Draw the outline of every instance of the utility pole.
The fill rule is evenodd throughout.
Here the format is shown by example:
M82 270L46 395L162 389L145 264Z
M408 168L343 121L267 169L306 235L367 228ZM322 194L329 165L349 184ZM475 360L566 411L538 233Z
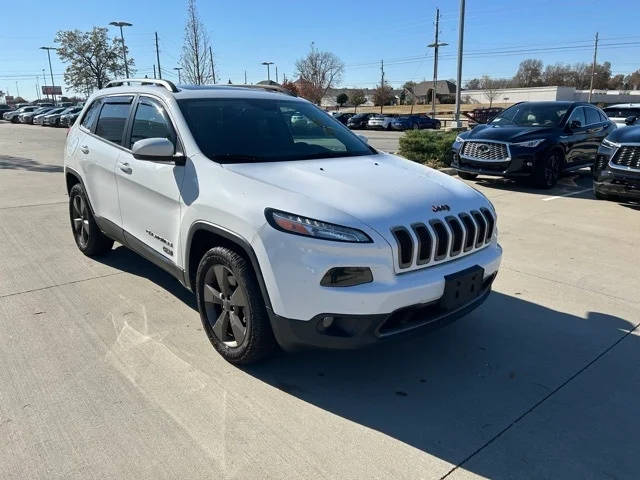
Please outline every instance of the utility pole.
M381 89L382 95L380 108L380 112L382 115L383 111L383 105L385 100L385 96L384 92L385 92L384 88L385 84L384 77L384 62L382 58L381 61Z
M53 78L51 62L50 55L50 51L53 50L57 50L56 48L43 46L39 48L47 51L51 79L52 85L52 89L55 85L55 83ZM53 104L54 103L55 105L55 94L52 93Z
M153 66L153 78L155 79L157 78L156 73L156 67L154 63Z
M20 97L18 83L16 80L15 84L16 84L17 97Z
M158 36L156 31L155 34L155 41L156 53L158 69L158 78L161 79L162 79L161 67L160 62L159 53L158 40Z
M461 127L460 118L461 96L462 70L463 47L464 31L465 5L465 0L460 0L459 22L458 31L458 51L457 66L456 89L455 116L455 123L457 128Z
M213 57L212 48L213 47L209 46L210 59L211 69L213 80L213 84L216 84L216 79L215 74Z
M244 71L244 83L246 86L247 82L247 74L245 69Z
M178 81L180 85L182 83L181 78L181 73L182 67L174 67L173 69L177 71L178 73Z
M129 78L129 72L127 59L126 54L126 50L125 43L123 35L123 26L132 26L132 24L127 22L119 21L115 21L110 23L110 25L115 26L120 28L121 40L122 44L124 61L125 71L126 78Z
M590 83L590 87L588 99L588 102L591 102L592 98L593 85L594 81L595 72L597 56L598 40L598 33L597 31L595 37L594 52L593 59L591 76Z
M277 65L275 65L276 81L276 83L279 83L278 74L278 69Z
M43 67L42 71L43 77L43 86L46 85L46 79L45 70ZM49 95L47 92L46 96L47 102L49 99Z
M36 87L37 99L39 100L41 99L40 94L39 81L39 77L37 76L35 77L36 83Z
M438 58L439 47L449 45L446 43L440 43L439 40L439 10L437 7L436 11L435 26L435 34L434 43L428 45L429 48L434 48L434 58L433 77L432 100L432 117L435 117L437 84L437 80Z

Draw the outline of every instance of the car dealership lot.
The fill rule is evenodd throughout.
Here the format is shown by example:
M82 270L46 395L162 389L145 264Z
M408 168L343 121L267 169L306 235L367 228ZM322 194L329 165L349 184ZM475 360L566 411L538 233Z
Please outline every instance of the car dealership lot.
M193 296L166 273L120 246L98 261L84 257L76 248L70 230L62 169L63 130L0 123L0 364L0 478L443 478L638 478L640 470L635 454L640 437L640 419L632 413L640 391L639 295L640 207L593 200L588 173L562 178L558 187L547 191L524 188L504 179L482 179L474 184L495 203L504 260L492 294L482 307L447 328L421 338L354 352L323 351L281 356L262 365L241 369L229 365L214 351L203 332ZM400 133L356 131L369 137L372 145L390 152Z

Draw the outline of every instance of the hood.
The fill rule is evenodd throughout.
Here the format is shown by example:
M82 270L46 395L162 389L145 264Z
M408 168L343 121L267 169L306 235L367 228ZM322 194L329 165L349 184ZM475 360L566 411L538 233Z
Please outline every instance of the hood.
M633 125L623 128L619 128L613 131L607 138L609 140L618 143L640 143L640 126Z
M483 124L477 126L462 138L465 140L492 140L510 142L524 141L533 138L538 138L546 136L559 129L556 127L532 127L510 126L502 126L490 124Z
M388 238L390 228L400 225L408 226L415 222L425 222L430 219L490 205L484 196L461 181L438 171L393 155L379 154L378 155L298 161L234 164L222 165L227 169L256 181L298 194L355 218L369 226ZM265 205L305 216L313 217L314 211L296 211L296 205ZM448 204L451 212L433 213L432 206ZM314 218L331 222L334 218Z

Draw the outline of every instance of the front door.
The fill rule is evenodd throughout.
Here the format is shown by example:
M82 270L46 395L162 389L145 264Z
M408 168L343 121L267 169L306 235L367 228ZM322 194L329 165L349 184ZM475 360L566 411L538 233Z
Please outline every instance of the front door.
M122 227L128 242L134 247L141 242L170 261L177 264L180 214L180 188L184 174L184 167L176 165L170 161L160 161L140 160L133 157L130 150L135 142L148 138L167 138L180 148L175 130L166 109L161 102L150 97L141 96L137 102L131 124L130 132L126 140L127 151L120 156L116 169L119 201L122 218Z
M566 133L565 140L567 143L567 151L565 159L567 167L575 166L587 162L588 150L588 144L589 136L587 131L584 107L576 107L565 125L569 126L575 124L571 131ZM579 121L579 126L575 123Z

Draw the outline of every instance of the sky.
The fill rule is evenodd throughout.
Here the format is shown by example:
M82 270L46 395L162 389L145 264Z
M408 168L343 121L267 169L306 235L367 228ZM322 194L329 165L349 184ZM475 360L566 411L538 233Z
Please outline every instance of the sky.
M375 0L326 0L319 2L284 0L244 0L240 2L197 0L198 8L213 45L217 75L223 82L244 83L245 70L249 84L266 79L266 69L260 62L271 61L278 66L278 80L295 76L295 61L307 53L312 41L318 49L332 52L344 62L345 70L340 87L374 87L380 80L380 59L385 62L385 78L396 88L408 80L419 81L433 78L433 51L426 46L433 41L435 10L441 8L440 41L449 44L440 48L439 79L455 79L458 30L458 0L405 0L399 3ZM520 61L526 58L540 58L545 64L554 63L592 62L593 38L597 31L600 36L599 61L611 61L613 73L629 73L640 68L640 30L638 26L637 0L618 0L614 6L597 0L467 0L464 47L463 81L479 76L512 77ZM40 0L3 1L3 20L0 32L0 89L30 99L36 98L36 81L41 85L44 68L48 86L51 82L46 52L40 46L55 46L54 38L57 31L74 29L89 30L94 26L107 26L112 21L127 21L134 25L125 29L125 41L136 64L137 76L152 76L155 59L154 32L158 32L163 77L177 82L177 71L184 35L186 0L62 0L55 2ZM56 85L63 83L64 66L52 52L52 67ZM119 33L115 27L109 27L112 35ZM271 77L275 78L275 69L272 65Z

